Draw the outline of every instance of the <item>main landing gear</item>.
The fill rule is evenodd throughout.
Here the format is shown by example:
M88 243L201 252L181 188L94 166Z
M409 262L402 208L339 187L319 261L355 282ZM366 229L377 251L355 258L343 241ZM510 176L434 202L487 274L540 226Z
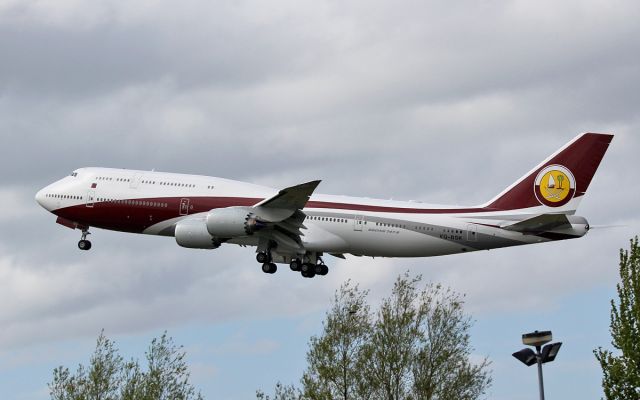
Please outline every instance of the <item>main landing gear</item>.
M262 271L265 273L272 274L276 272L277 270L277 266L276 264L272 262L270 254L269 254L265 252L259 252L256 256L256 260L260 263L262 264Z
M305 263L301 264L299 270L302 276L306 278L312 278L317 275L322 276L326 275L329 270L328 268L320 258L318 258L318 264L309 263Z
M81 250L89 250L91 247L91 242L85 238L91 233L87 231L89 230L87 229L83 229L82 232L81 239L78 243L78 248Z
M310 262L313 261L305 256L305 262L298 258L292 259L289 265L290 269L295 272L300 272L303 277L308 278L312 278L317 275L323 276L327 274L329 270L322 260L318 255L316 258L316 263ZM277 267L275 263L273 263L270 252L259 252L256 256L257 261L262 264L262 271L266 273L272 274L277 271Z
M274 263L264 263L262 266L262 271L266 273L272 274L276 272L277 270L277 265Z

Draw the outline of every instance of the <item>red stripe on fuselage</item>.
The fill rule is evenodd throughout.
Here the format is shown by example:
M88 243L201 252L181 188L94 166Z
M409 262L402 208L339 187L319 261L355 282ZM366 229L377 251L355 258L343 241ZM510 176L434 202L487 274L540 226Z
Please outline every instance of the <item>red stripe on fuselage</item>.
M114 201L94 202L92 207L87 207L85 204L62 208L52 211L57 215L82 224L105 229L127 232L139 233L151 226L160 222L186 215L180 213L180 207L183 199L189 200L188 215L208 211L212 209L234 206L252 206L262 199L231 197L159 197L157 198L139 198ZM167 204L167 207L158 207L153 205L154 203ZM128 204L128 202L146 203L152 205Z
M235 206L253 206L264 199L261 198L225 197L188 197L165 197L129 199L112 202L94 202L92 207L87 207L85 204L62 208L52 211L56 215L84 225L119 231L139 233L157 223L181 216L180 205L183 199L189 199L189 207L188 214L206 212L214 209ZM309 201L304 208L333 209L358 212L365 211L387 213L429 214L490 212L496 210L487 208L445 208L441 209L427 208L407 208L331 202L317 201ZM151 205L141 205L127 204L132 201L151 203L166 203L167 207L158 207Z

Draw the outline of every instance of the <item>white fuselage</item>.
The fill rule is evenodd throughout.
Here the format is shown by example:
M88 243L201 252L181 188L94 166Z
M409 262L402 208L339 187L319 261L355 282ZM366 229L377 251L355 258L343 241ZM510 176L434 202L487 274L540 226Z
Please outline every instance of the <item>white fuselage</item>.
M300 239L306 252L392 257L425 257L549 241L557 238L505 230L503 226L526 218L539 212L536 208L507 211L494 211L483 206L471 207L459 207L432 205L416 202L405 202L330 195L313 194L302 211L305 215ZM232 180L204 176L105 168L80 168L72 174L42 189L35 197L45 209L59 216L58 222L71 227L86 228L93 227L144 234L173 236L176 224L187 219L204 219L209 210L237 206L250 207L278 193L275 189ZM228 243L259 246L260 234L228 238ZM588 228L585 220L582 225L579 220L570 231L555 232L565 238L582 236Z

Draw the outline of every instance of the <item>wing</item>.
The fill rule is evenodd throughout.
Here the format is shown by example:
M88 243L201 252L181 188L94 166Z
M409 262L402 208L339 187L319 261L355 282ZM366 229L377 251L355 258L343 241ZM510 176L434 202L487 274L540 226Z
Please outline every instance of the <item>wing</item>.
M272 197L264 200L252 207L252 212L262 221L269 223L269 226L265 229L260 230L258 234L265 240L271 240L277 242L279 252L284 251L294 253L298 253L304 250L302 244L300 237L304 235L301 230L307 228L302 224L306 216L301 210L304 208L310 197L321 181L317 180L281 189L279 193Z
M295 210L303 208L309 199L311 195L317 187L321 181L320 180L317 180L293 186L280 190L279 193L272 197L264 200L255 205L254 207L262 207L284 209L291 209Z
M256 214L263 220L267 222L278 222L290 217L298 210L304 208L311 195L321 181L317 180L293 186L280 190L278 194L262 201L253 206Z
M550 231L555 229L570 228L571 224L565 214L541 214L507 226L502 226L503 229L528 234L532 234Z

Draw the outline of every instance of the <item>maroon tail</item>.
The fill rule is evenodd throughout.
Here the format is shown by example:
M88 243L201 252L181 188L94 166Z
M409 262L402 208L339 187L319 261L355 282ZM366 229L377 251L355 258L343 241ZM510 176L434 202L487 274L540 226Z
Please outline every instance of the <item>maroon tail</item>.
M575 210L576 201L572 206L562 208L573 199L579 199L585 194L596 171L613 137L611 134L585 133L578 136L544 161L519 180L489 202L485 207L497 210L512 210L542 206L553 207L555 212L563 212Z

